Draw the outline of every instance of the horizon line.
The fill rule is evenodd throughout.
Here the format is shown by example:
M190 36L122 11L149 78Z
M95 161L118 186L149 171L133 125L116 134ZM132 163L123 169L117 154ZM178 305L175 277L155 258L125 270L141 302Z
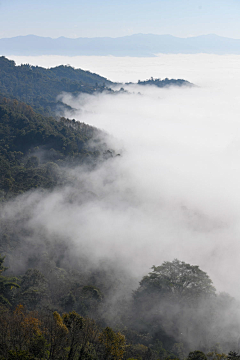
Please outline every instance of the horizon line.
M115 39L124 38L141 35L146 36L144 35L155 36L167 36L180 39L189 39L203 37L209 36L213 36L226 39L236 40L240 40L240 38L235 38L219 35L212 33L197 35L182 37L164 33L164 34L144 33L135 33L133 34L114 37L108 36L102 36L88 37L84 36L74 37L67 37L62 35L58 37L54 37L37 35L34 34L20 35L9 37L0 37L0 40L7 39L12 39L22 37L35 37L48 39L57 40L62 38L67 39L73 40L82 39L107 39L105 38L111 39Z

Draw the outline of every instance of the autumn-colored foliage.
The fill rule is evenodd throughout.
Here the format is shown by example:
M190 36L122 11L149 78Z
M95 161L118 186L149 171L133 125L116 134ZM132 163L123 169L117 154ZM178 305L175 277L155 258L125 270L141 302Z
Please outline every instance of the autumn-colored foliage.
M106 327L101 333L99 336L99 340L105 347L105 349L106 359L110 358L114 360L121 360L123 357L125 350L125 346L126 342L125 340L125 336L120 333L121 332L115 333L110 327Z

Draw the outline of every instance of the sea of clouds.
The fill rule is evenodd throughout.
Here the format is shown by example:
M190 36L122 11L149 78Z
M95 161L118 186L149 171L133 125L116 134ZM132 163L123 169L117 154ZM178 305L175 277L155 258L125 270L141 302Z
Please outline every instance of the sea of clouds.
M206 271L219 291L225 291L240 298L239 282L240 260L240 65L240 56L196 55L160 55L153 58L78 57L43 56L39 57L11 57L17 64L26 63L47 67L66 64L96 73L118 82L135 82L149 78L181 78L194 83L197 87L171 88L141 87L137 85L123 86L129 92L116 95L103 94L93 95L81 95L77 99L63 93L62 100L76 109L74 115L69 113L64 115L105 130L110 136L109 145L122 155L108 161L90 173L82 168L75 168L74 175L89 193L95 194L89 202L73 201L67 204L65 200L68 189L57 190L40 199L32 212L30 226L44 228L48 232L71 238L75 251L84 252L96 263L102 259L115 259L139 280L149 271L152 265L159 265L164 261L171 261L175 258L193 264L199 265L202 270ZM32 194L25 204L32 204Z

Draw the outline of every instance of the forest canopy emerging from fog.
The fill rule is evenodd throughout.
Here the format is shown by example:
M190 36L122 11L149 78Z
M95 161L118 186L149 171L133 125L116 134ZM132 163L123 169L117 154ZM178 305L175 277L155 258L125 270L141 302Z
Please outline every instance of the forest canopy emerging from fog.
M0 359L15 359L122 360L174 360L239 360L240 302L227 293L217 291L208 273L196 264L185 262L177 256L173 259L149 265L150 271L143 276L130 271L129 263L138 257L138 250L130 253L132 238L127 239L129 246L122 245L117 231L111 221L116 214L119 228L123 228L119 209L114 208L116 198L121 212L135 216L133 209L140 203L121 171L126 150L119 141L103 130L84 122L85 116L96 113L96 102L91 110L84 108L90 96L96 101L101 101L100 95L110 103L118 97L129 99L132 85L138 89L152 87L156 90L181 88L183 92L191 89L191 83L182 79L149 79L138 83L118 84L96 74L66 66L47 69L26 65L17 66L14 62L1 56L0 61L0 304ZM76 109L63 99L68 95L73 103L83 96L81 122L73 117ZM101 233L102 227L108 230L104 233L113 238L111 243L98 243L96 233ZM120 252L129 253L129 258L120 261ZM116 179L121 182L122 192L116 185ZM135 95L141 100L144 96L138 91ZM188 209L181 204L181 211L187 213ZM193 214L202 221L203 215ZM138 223L141 232L141 217ZM151 238L146 246L151 247ZM136 243L141 241L136 237Z

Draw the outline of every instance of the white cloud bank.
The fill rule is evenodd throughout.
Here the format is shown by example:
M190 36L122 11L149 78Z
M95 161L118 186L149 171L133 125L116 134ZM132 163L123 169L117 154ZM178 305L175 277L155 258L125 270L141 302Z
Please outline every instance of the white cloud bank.
M183 78L198 84L200 88L162 89L133 86L127 88L135 94L80 96L78 100L65 96L64 100L78 109L73 117L77 119L105 130L113 136L112 145L122 149L122 156L110 161L92 173L83 173L81 169L76 169L75 174L97 198L83 205L75 202L69 207L64 201L64 191L44 198L36 208L32 218L32 224L41 226L49 231L70 237L81 251L85 251L96 259L115 256L140 279L153 264L159 265L165 260L176 258L197 265L209 274L217 289L239 297L238 276L240 269L240 89L240 56L192 55L162 55L156 58L144 59L120 58L67 58L68 63L100 74L116 81L133 81L153 77ZM41 57L34 62L40 65L53 65L61 59ZM28 58L20 61L34 64L33 60Z

